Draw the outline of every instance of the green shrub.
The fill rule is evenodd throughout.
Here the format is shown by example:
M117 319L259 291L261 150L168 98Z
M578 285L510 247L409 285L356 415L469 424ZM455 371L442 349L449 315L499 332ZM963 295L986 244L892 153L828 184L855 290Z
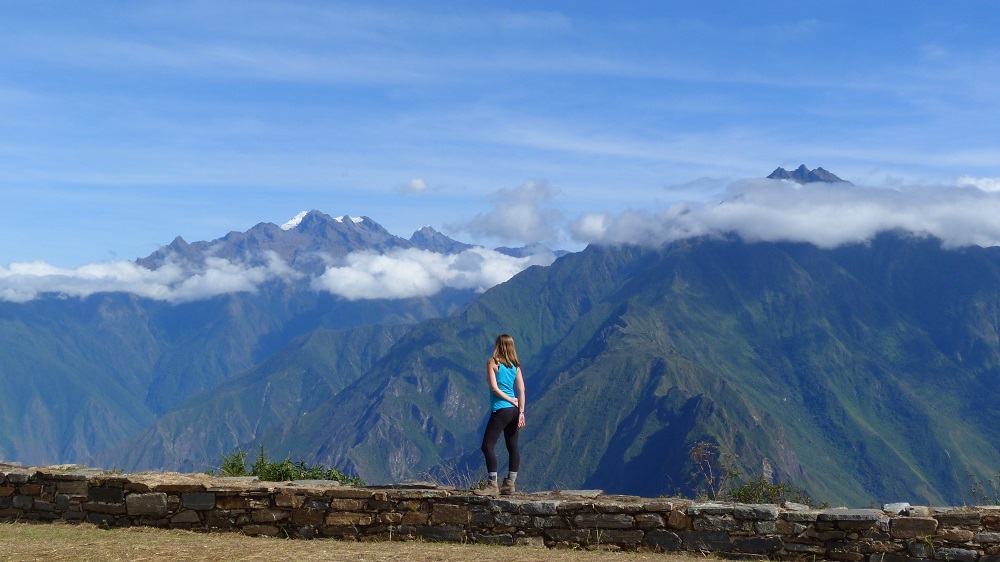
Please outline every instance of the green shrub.
M811 507L822 508L826 505L816 505L804 490L791 484L784 482L771 483L762 476L738 485L732 485L726 495L726 499L735 502L753 504L781 504L787 501L805 504Z
M284 461L276 462L268 460L265 448L261 446L253 463L248 471L246 465L247 453L240 449L222 457L222 461L219 472L223 476L255 476L261 480L277 482L296 480L334 480L344 484L361 486L365 484L360 478L348 476L340 470L335 468L326 468L320 465L308 465L302 461L293 461L287 457Z

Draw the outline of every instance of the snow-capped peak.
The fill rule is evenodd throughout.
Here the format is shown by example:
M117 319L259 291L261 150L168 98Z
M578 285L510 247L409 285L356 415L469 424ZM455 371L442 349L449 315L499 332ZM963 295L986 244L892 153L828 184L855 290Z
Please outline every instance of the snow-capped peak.
M332 219L342 223L346 220L344 219L349 220L356 224L363 222L363 217L352 217L348 215L344 215L340 217L336 217Z
M279 227L284 230L289 230L299 225L303 219L308 213L307 211L302 211L290 220Z

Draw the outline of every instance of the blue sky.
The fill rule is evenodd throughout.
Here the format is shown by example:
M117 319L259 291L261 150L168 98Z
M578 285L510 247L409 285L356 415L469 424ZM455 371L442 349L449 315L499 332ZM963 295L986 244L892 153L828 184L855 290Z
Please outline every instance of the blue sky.
M402 237L427 224L461 239L491 245L539 241L575 250L587 241L580 221L601 212L621 221L638 212L655 219L680 202L714 202L741 179L765 176L776 167L821 166L856 184L889 191L915 186L939 204L960 183L996 188L1000 161L1000 5L995 2L633 2L346 2L55 2L0 3L0 266L39 260L64 268L144 256L181 234L188 241L211 239L264 222L282 223L303 210L369 216ZM513 200L523 214L501 212Z

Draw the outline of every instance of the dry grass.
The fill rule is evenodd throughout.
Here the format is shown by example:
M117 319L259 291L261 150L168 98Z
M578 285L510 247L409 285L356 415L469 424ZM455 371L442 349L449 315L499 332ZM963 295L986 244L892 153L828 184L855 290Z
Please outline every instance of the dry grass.
M537 548L418 542L365 543L328 540L293 540L250 537L233 533L205 534L184 531L135 528L105 530L91 525L9 523L0 525L0 560L36 561L138 561L153 560L202 561L277 561L288 560L305 561L457 561L480 562L487 560L534 562L566 562L580 560L598 562L704 562L705 558L692 555L670 555L647 553L554 550Z

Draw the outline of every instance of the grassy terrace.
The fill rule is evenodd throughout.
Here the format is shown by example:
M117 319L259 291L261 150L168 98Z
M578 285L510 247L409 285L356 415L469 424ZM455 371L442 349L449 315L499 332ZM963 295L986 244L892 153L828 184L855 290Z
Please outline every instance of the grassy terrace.
M221 561L247 560L272 562L281 560L312 561L436 561L479 562L486 560L503 560L507 562L567 562L580 560L598 562L684 562L705 561L704 556L626 552L557 550L538 548L419 542L347 542L331 540L291 540L251 537L230 533L209 534L146 528L103 529L90 525L9 523L0 525L0 560L75 561L142 561L146 560Z

